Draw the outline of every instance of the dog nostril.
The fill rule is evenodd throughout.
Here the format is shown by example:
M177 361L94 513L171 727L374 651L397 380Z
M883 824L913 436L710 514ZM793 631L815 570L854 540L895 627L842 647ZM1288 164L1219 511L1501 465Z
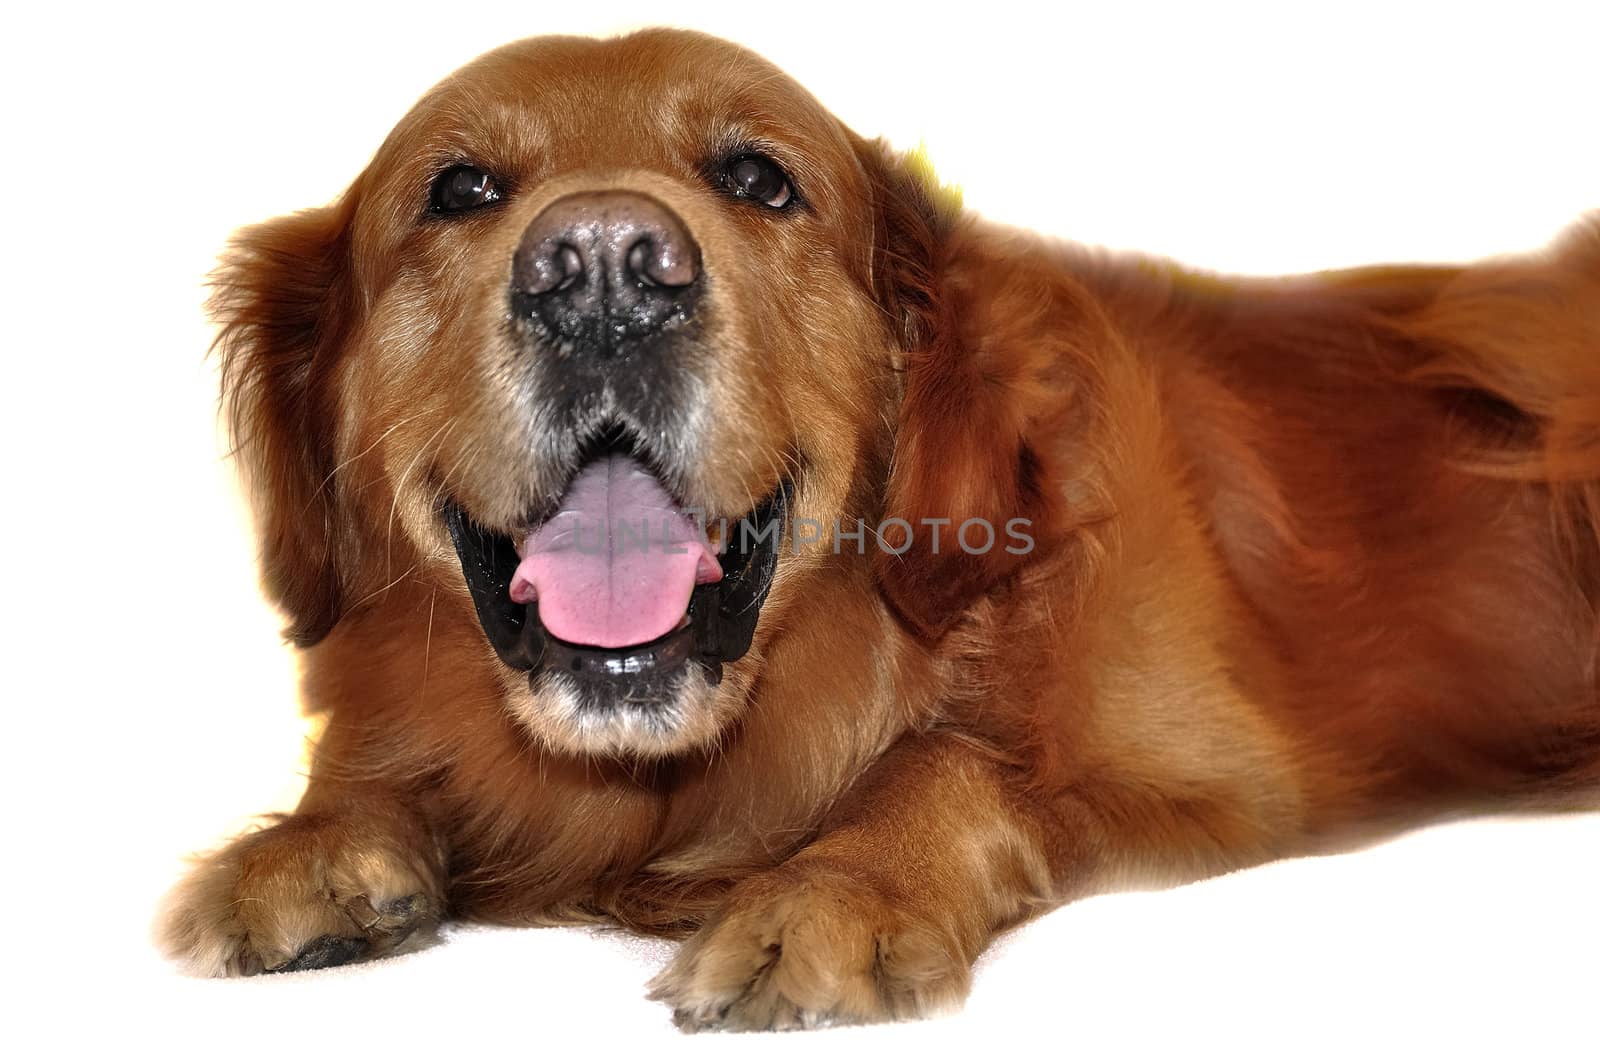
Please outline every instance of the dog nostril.
M630 275L644 287L683 288L693 283L698 272L694 262L674 247L672 241L667 241L665 247L646 235L635 242L628 252L626 263Z
M560 278L553 290L564 291L573 287L581 282L584 276L584 265L581 254L571 245L562 243L555 257Z
M648 259L653 256L654 250L648 241L641 241L634 244L627 257L627 266L630 273L639 283L649 287L655 287L659 284L652 276Z
M584 265L582 257L578 250L570 244L562 243L546 255L537 255L532 257L521 280L522 290L531 295L537 295L565 291L583 281Z

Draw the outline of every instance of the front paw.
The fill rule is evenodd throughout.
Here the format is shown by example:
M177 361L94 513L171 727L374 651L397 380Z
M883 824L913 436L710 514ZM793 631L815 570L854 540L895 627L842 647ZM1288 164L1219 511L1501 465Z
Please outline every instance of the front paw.
M918 1018L956 1007L967 993L971 962L963 957L954 934L892 902L883 892L838 870L781 868L740 884L718 916L686 942L672 963L651 984L651 997L669 1004L680 1029L773 1030Z
M429 938L443 912L443 896L432 853L417 851L391 830L324 816L298 816L241 838L198 866L169 896L157 934L166 954L196 975L217 976L305 970L376 958Z

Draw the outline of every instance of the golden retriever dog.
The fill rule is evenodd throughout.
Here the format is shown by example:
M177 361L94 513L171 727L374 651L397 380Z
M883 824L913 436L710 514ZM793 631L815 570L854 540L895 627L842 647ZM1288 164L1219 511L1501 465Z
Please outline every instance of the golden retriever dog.
M326 718L302 804L204 860L172 895L159 933L190 970L223 976L325 967L416 947L446 918L520 925L596 921L686 939L651 988L684 1029L768 1029L920 1017L961 1001L974 960L998 931L1091 891L1185 880L1340 845L1449 812L1585 805L1600 782L1600 221L1588 219L1545 254L1470 266L1376 268L1278 280L1224 279L1154 260L1110 256L989 224L964 211L921 161L856 135L771 65L733 45L688 32L649 31L615 39L535 38L483 56L428 93L336 203L243 231L223 261L214 298L226 409L259 524L263 581L301 652L305 704Z

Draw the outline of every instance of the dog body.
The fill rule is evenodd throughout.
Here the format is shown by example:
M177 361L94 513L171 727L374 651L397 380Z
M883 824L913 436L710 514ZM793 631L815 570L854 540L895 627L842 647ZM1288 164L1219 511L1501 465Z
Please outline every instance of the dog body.
M170 951L206 974L308 968L389 952L449 916L520 924L603 920L690 939L653 988L686 1027L760 1028L917 1016L960 1000L972 962L998 929L1093 890L1190 879L1493 802L1577 803L1600 781L1600 225L1578 228L1547 256L1468 267L1378 269L1279 281L1228 281L1053 243L966 215L917 163L853 135L781 74L743 51L698 35L656 31L608 41L537 39L491 53L437 88L404 120L340 203L245 232L221 273L216 304L229 410L261 524L265 581L303 648L305 703L327 719L302 807L208 859L176 893L163 930ZM584 508L576 482L591 472L637 476L713 523L776 511L785 534L769 573L719 539L720 584L696 573L686 620L660 630L576 592L571 559L530 567L552 513ZM744 649L701 626L748 586L757 620ZM676 617L692 585L655 560L643 596ZM635 679L592 678L643 660ZM664 665L693 631L692 660Z

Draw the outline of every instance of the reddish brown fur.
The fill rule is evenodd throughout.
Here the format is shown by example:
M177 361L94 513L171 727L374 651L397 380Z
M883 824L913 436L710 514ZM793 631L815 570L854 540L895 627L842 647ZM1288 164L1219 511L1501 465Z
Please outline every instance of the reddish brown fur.
M997 929L1096 888L1189 878L1320 847L1453 808L1590 801L1600 774L1600 222L1589 220L1545 255L1464 268L1388 268L1277 281L1228 281L1047 242L960 214L904 160L849 133L781 75L727 44L659 32L611 42L541 41L491 54L422 101L339 205L246 231L224 268L216 301L229 407L261 522L265 582L305 649L305 700L329 720L299 812L226 848L177 892L164 933L171 951L210 974L272 968L327 934L382 952L439 914L516 923L600 920L692 938L654 987L686 1026L769 1027L918 1015L961 999L970 964ZM702 486L715 510L740 513L786 469L797 476L800 511L824 517L1030 519L1033 553L804 554L785 559L755 643L674 747L584 752L488 649L433 506L445 489L488 517L510 508L506 446L517 430L485 351L515 234L541 201L598 180L649 190L679 211L725 274L714 391L723 460ZM722 204L685 170L685 139L741 124L791 148L817 215L785 228ZM410 208L429 168L465 149L521 177L526 210L448 233L418 231ZM550 71L656 101L623 125L533 87Z

